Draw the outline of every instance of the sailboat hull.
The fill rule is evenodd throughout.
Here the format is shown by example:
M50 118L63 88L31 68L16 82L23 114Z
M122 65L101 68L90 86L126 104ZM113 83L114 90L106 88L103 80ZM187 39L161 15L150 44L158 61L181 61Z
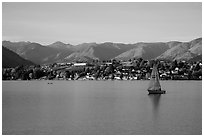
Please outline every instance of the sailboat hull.
M148 90L149 94L165 94L167 92L164 90Z

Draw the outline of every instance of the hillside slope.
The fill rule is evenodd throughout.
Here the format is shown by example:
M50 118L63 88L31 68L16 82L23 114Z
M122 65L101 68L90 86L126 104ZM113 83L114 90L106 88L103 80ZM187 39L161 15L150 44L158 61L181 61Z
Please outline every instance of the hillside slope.
M24 59L17 54L10 50L4 47L2 47L2 66L3 68L7 68L14 67L22 65L33 65L35 64L30 61Z
M178 43L168 50L164 52L164 53L157 57L157 59L161 59L176 60L190 60L190 59L202 54L202 38L198 38L198 39L193 40L189 42L182 42Z
M19 55L23 58L31 61L37 64L46 64L58 62L64 62L83 61L102 60L100 61L107 60L115 59L122 60L127 60L135 58L142 58L147 60L154 59L177 60L189 60L203 54L202 53L202 38L198 38L193 40L189 42L181 42L177 41L163 42L147 43L141 42L133 44L114 43L110 42L100 43L85 43L77 45L66 44L59 41L49 45L45 46L38 43L24 42L17 42L3 41L2 44L5 47L13 51Z

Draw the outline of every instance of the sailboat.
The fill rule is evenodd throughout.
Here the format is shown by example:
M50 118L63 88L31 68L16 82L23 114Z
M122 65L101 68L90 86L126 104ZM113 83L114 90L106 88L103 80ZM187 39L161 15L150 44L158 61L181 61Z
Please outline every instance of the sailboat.
M159 80L159 76L157 68L157 66L158 65L154 64L151 75L149 86L147 90L148 90L149 94L164 94L167 92L165 90L161 90L161 86Z

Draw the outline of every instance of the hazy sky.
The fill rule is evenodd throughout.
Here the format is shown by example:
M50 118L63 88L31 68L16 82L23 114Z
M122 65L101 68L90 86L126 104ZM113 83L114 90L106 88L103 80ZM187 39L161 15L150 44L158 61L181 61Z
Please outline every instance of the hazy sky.
M120 42L127 43L146 42L169 41L174 40L185 41L189 41L195 38L202 37L202 6L201 2L193 3L146 3L131 2L123 3L88 3L90 2L82 3L40 3L6 3L4 2L2 6L2 18L3 40L18 41L25 41L38 42L42 44L50 44L56 41L60 41L72 44L77 44L87 42L95 42L99 43L104 42Z

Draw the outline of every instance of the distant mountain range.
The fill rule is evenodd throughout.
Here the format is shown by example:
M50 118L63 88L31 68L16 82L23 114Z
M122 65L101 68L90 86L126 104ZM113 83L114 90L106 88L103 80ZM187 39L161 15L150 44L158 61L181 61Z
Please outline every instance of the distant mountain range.
M33 65L35 64L30 61L24 59L17 54L10 50L4 47L2 47L2 66L3 68L14 67L21 65Z
M57 44L55 43L52 44L47 46L44 46L38 43L22 42L17 42L3 41L3 47L5 47L16 53L22 57L23 58L27 60L29 60L36 64L42 64L49 63L58 62L62 59L69 55L73 52L72 49L63 47L63 49L61 45L58 48L57 46L58 42Z
M198 39L193 40L189 42L169 42L170 48L158 57L157 58L157 59L161 59L176 60L189 60L196 57L197 56L202 55L202 38L198 38Z
M141 42L133 44L114 43L108 42L102 43L96 44L98 43L85 43L77 45L66 44L59 41L49 45L42 45L38 43L24 42L17 42L3 41L2 43L3 47L5 47L16 53L23 58L31 61L37 64L42 64L58 62L86 61L96 60L108 60L113 59L124 60L128 60L134 58L141 58L149 60L150 59L154 59L177 60L190 60L194 58L200 59L198 58L202 56L202 38L198 38L193 40L189 42L179 42L177 41L165 42L147 43Z

